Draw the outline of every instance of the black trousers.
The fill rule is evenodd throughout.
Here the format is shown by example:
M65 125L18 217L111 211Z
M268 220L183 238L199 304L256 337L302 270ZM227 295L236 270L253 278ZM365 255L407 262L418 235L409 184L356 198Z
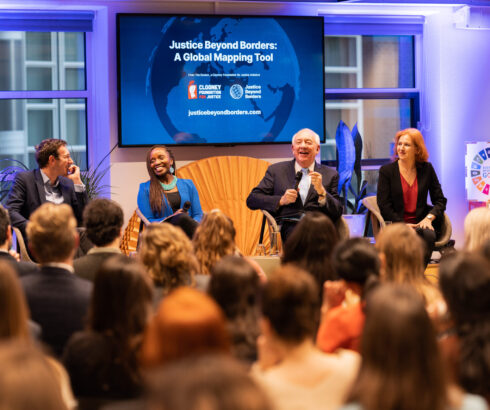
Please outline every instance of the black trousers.
M436 239L436 231L428 229L416 228L416 231L423 241L425 246L424 253L424 261L426 267L430 261L432 253L434 250Z

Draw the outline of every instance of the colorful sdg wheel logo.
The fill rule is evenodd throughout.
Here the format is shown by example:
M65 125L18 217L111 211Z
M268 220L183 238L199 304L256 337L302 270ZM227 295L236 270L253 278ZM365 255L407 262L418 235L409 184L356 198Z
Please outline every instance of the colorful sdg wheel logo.
M489 195L490 189L490 148L485 148L478 152L473 159L471 165L471 178L473 183L477 189L485 195Z

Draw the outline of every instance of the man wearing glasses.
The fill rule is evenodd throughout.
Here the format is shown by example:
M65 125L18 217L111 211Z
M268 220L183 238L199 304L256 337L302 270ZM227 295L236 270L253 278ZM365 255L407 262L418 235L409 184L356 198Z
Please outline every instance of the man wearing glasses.
M26 240L26 225L31 214L42 204L46 202L57 204L65 203L71 206L79 226L81 226L83 210L88 200L86 190L80 176L80 169L71 158L66 141L59 139L44 139L36 148L35 155L39 168L34 170L22 172L17 174L13 185L9 193L6 203L13 227L18 227Z

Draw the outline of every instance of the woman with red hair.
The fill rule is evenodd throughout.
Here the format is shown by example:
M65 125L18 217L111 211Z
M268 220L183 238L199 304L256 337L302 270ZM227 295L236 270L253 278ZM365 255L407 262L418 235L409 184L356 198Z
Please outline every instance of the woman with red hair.
M444 219L444 213L447 201L443 194L439 181L432 165L428 160L429 155L421 132L414 128L408 128L398 132L395 137L395 161L380 168L377 192L377 202L384 220L392 222L404 222L415 230L422 238L426 244L425 263L427 264L430 260L437 234L441 229ZM427 197L429 193L432 205L427 205Z
M156 368L176 360L191 356L197 356L205 354L230 353L230 345L229 338L226 328L226 320L219 306L209 296L197 290L186 287L182 287L173 291L161 302L157 311L148 325L143 339L141 360L144 367L149 368Z

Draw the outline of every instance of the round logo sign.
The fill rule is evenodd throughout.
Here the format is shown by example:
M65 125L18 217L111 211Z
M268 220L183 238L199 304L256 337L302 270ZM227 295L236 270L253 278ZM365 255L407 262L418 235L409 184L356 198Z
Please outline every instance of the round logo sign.
M241 85L239 84L233 84L230 88L230 94L233 99L240 99L243 95L243 89Z
M479 191L485 195L489 195L490 189L490 148L479 151L474 157L471 164L471 178L472 182Z

